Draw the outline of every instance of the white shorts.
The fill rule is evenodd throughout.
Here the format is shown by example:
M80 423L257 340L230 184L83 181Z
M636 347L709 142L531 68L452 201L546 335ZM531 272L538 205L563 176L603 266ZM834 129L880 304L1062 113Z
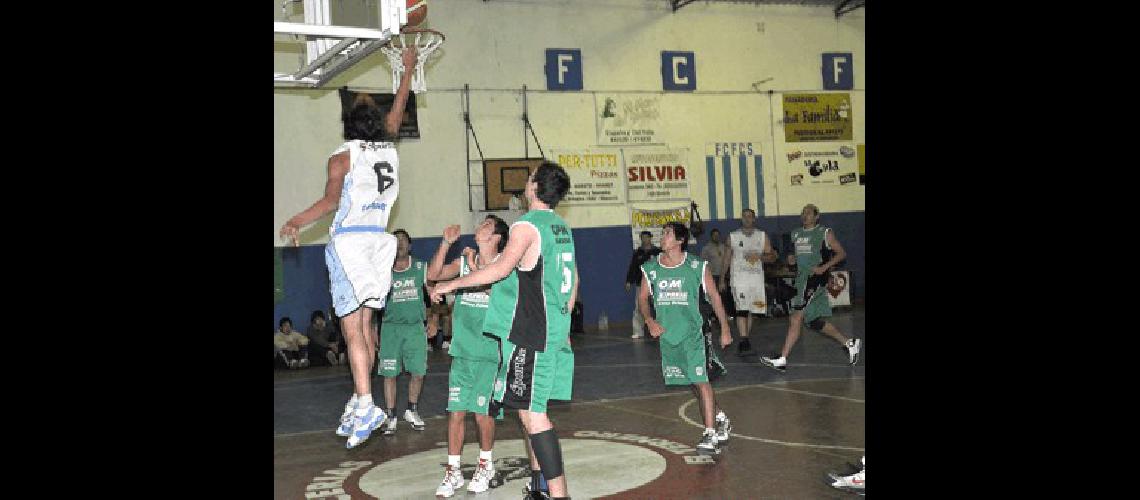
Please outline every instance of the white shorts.
M325 257L329 273L330 288L336 317L342 317L351 313L363 306L379 309L384 307L391 284L392 269L396 252L397 240L392 234L380 232L351 232L332 236L326 247Z
M733 274L731 277L731 287L737 311L746 311L757 314L766 314L767 309L766 294L764 283L763 276L741 275Z

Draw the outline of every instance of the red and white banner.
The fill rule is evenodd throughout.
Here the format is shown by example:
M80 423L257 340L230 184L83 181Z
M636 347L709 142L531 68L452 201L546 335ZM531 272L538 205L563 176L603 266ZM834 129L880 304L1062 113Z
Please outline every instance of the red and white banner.
M687 201L691 199L687 157L688 149L636 149L624 149L625 166L627 179L628 202L645 202L683 200Z

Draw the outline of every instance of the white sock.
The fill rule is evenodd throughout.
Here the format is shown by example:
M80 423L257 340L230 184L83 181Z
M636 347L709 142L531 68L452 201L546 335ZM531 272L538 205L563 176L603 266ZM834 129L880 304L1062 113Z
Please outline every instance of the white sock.
M357 406L356 407L355 414L360 417L366 416L370 407L374 406L372 397L369 393L368 395L364 395L358 396Z
M354 409L357 405L359 399L358 395L354 393L349 401L346 405L346 409Z
M715 420L721 421L727 419L727 418L726 414L722 411L718 411L718 412L715 417Z
M480 450L479 457L480 460L485 460L489 462L492 462L492 456L493 450Z
M706 434L711 433L711 434L715 434L715 428L711 428L707 427L705 431Z
M461 463L460 464L461 456L459 455L448 455L447 462L450 467L454 469L458 469L460 467Z

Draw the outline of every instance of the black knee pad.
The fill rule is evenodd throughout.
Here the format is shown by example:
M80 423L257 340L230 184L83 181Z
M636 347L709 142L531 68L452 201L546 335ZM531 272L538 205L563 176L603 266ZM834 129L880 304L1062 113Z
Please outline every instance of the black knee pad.
M822 330L826 323L823 319L818 318L808 323L808 326L818 332L822 332Z
M562 455L559 440L553 428L536 434L529 435L533 451L541 469L544 477L548 482L553 479L563 475L563 470Z

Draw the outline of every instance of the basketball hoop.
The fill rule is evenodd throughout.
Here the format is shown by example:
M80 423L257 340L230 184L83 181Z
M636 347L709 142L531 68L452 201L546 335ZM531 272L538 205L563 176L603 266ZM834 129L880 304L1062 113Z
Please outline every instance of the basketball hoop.
M417 94L426 91L426 84L424 74L424 63L442 44L445 39L445 35L437 30L417 28L405 28L402 32L394 36L380 49L387 57L391 66L392 76L393 93L397 92L402 75L405 70L402 59L402 53L404 49L414 46L417 50L417 59L410 89Z

